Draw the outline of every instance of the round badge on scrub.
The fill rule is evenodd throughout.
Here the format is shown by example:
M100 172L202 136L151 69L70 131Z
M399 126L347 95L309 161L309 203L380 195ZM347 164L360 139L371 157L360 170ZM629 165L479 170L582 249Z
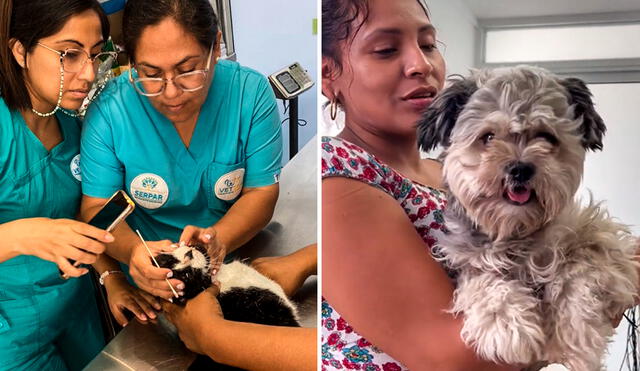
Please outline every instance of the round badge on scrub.
M220 177L217 181L214 187L214 190L216 197L222 200L229 201L234 199L240 194L243 187L243 179L245 171L244 167L225 174Z
M73 177L79 181L82 181L80 163L80 154L76 154L78 155L74 156L70 163L70 170Z
M148 209L156 209L162 207L167 202L169 193L167 184L162 177L151 173L144 173L137 176L131 181L130 188L130 193L136 202L141 206Z

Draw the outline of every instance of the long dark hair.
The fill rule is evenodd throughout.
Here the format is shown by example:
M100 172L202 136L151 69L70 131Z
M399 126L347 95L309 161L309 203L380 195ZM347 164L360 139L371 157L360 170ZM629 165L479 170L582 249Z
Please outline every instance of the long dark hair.
M59 32L71 17L88 10L94 10L100 18L103 38L106 42L109 35L109 21L104 11L97 0L2 0L0 7L0 94L10 109L15 110L31 109L32 105L24 79L22 68L15 59L11 51L13 45L12 40L18 41L25 47L25 65L26 63L26 53L31 52L39 40Z
M166 18L171 17L188 32L192 34L203 48L208 49L216 39L218 31L218 21L210 2L206 0L129 0L126 4L123 19L123 30L125 49L131 60L135 59L136 48L142 33L146 27L156 25Z

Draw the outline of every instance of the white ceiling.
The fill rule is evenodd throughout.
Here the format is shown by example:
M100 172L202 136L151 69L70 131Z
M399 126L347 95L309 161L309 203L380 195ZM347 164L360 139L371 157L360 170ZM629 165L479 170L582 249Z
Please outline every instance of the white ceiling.
M525 17L598 13L623 12L640 11L640 0L461 0L468 6L477 19L496 18Z

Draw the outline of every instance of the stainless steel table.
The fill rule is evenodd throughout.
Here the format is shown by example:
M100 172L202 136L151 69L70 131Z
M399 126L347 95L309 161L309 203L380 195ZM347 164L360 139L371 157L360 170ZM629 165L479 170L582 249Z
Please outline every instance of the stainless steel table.
M284 255L317 241L317 170L318 166L316 138L313 138L283 169L280 181L280 195L272 220L267 227L252 240L233 254L240 259ZM195 355L184 347L177 336L176 329L161 316L157 324L142 325L134 320L115 337L84 370L154 370L173 371L184 370L193 362ZM317 276L311 276L293 299L299 304L299 311L302 327L316 327L317 313Z

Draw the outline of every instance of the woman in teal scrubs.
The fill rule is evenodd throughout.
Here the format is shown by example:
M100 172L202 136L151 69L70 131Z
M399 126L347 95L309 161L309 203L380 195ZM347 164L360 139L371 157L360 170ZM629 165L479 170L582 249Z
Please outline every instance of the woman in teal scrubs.
M102 335L93 292L86 268L73 268L66 259L73 259L86 264L92 263L105 248L103 243L114 240L104 231L73 220L77 213L80 196L80 175L78 163L80 128L79 122L61 111L78 109L95 77L88 55L96 56L108 36L108 23L97 1L61 1L53 1L4 1L0 18L0 181L0 306L0 369L47 370L81 369L103 346ZM83 277L64 280L60 278L58 268L71 277Z
M278 195L278 178L281 168L282 139L275 98L267 79L257 72L231 61L218 60L220 52L220 34L212 7L208 0L129 0L124 11L123 32L127 52L131 59L133 69L111 82L88 111L81 143L83 178L82 216L92 214L115 190L124 189L138 205L134 214L127 219L128 227L123 226L114 232L117 242L106 247L108 254L130 265L130 272L139 287L155 295L168 299L174 296L165 280L171 270L152 267L148 254L133 230L138 228L151 247L162 248L173 242L197 238L223 248L226 254L245 243L267 224L272 215ZM183 288L181 281L170 280L179 293Z
M45 0L13 1L4 0L0 9L0 128L0 370L80 370L100 351L104 343L92 286L86 268L74 268L67 260L72 259L85 264L92 264L105 249L104 243L113 241L113 235L72 219L78 214L81 191L81 174L78 162L80 149L80 123L71 113L79 108L95 78L95 67L103 55L99 55L109 31L108 22L98 2L94 0ZM113 307L123 307L123 302L132 298L131 291L108 289ZM71 278L67 280L61 278L58 269Z

